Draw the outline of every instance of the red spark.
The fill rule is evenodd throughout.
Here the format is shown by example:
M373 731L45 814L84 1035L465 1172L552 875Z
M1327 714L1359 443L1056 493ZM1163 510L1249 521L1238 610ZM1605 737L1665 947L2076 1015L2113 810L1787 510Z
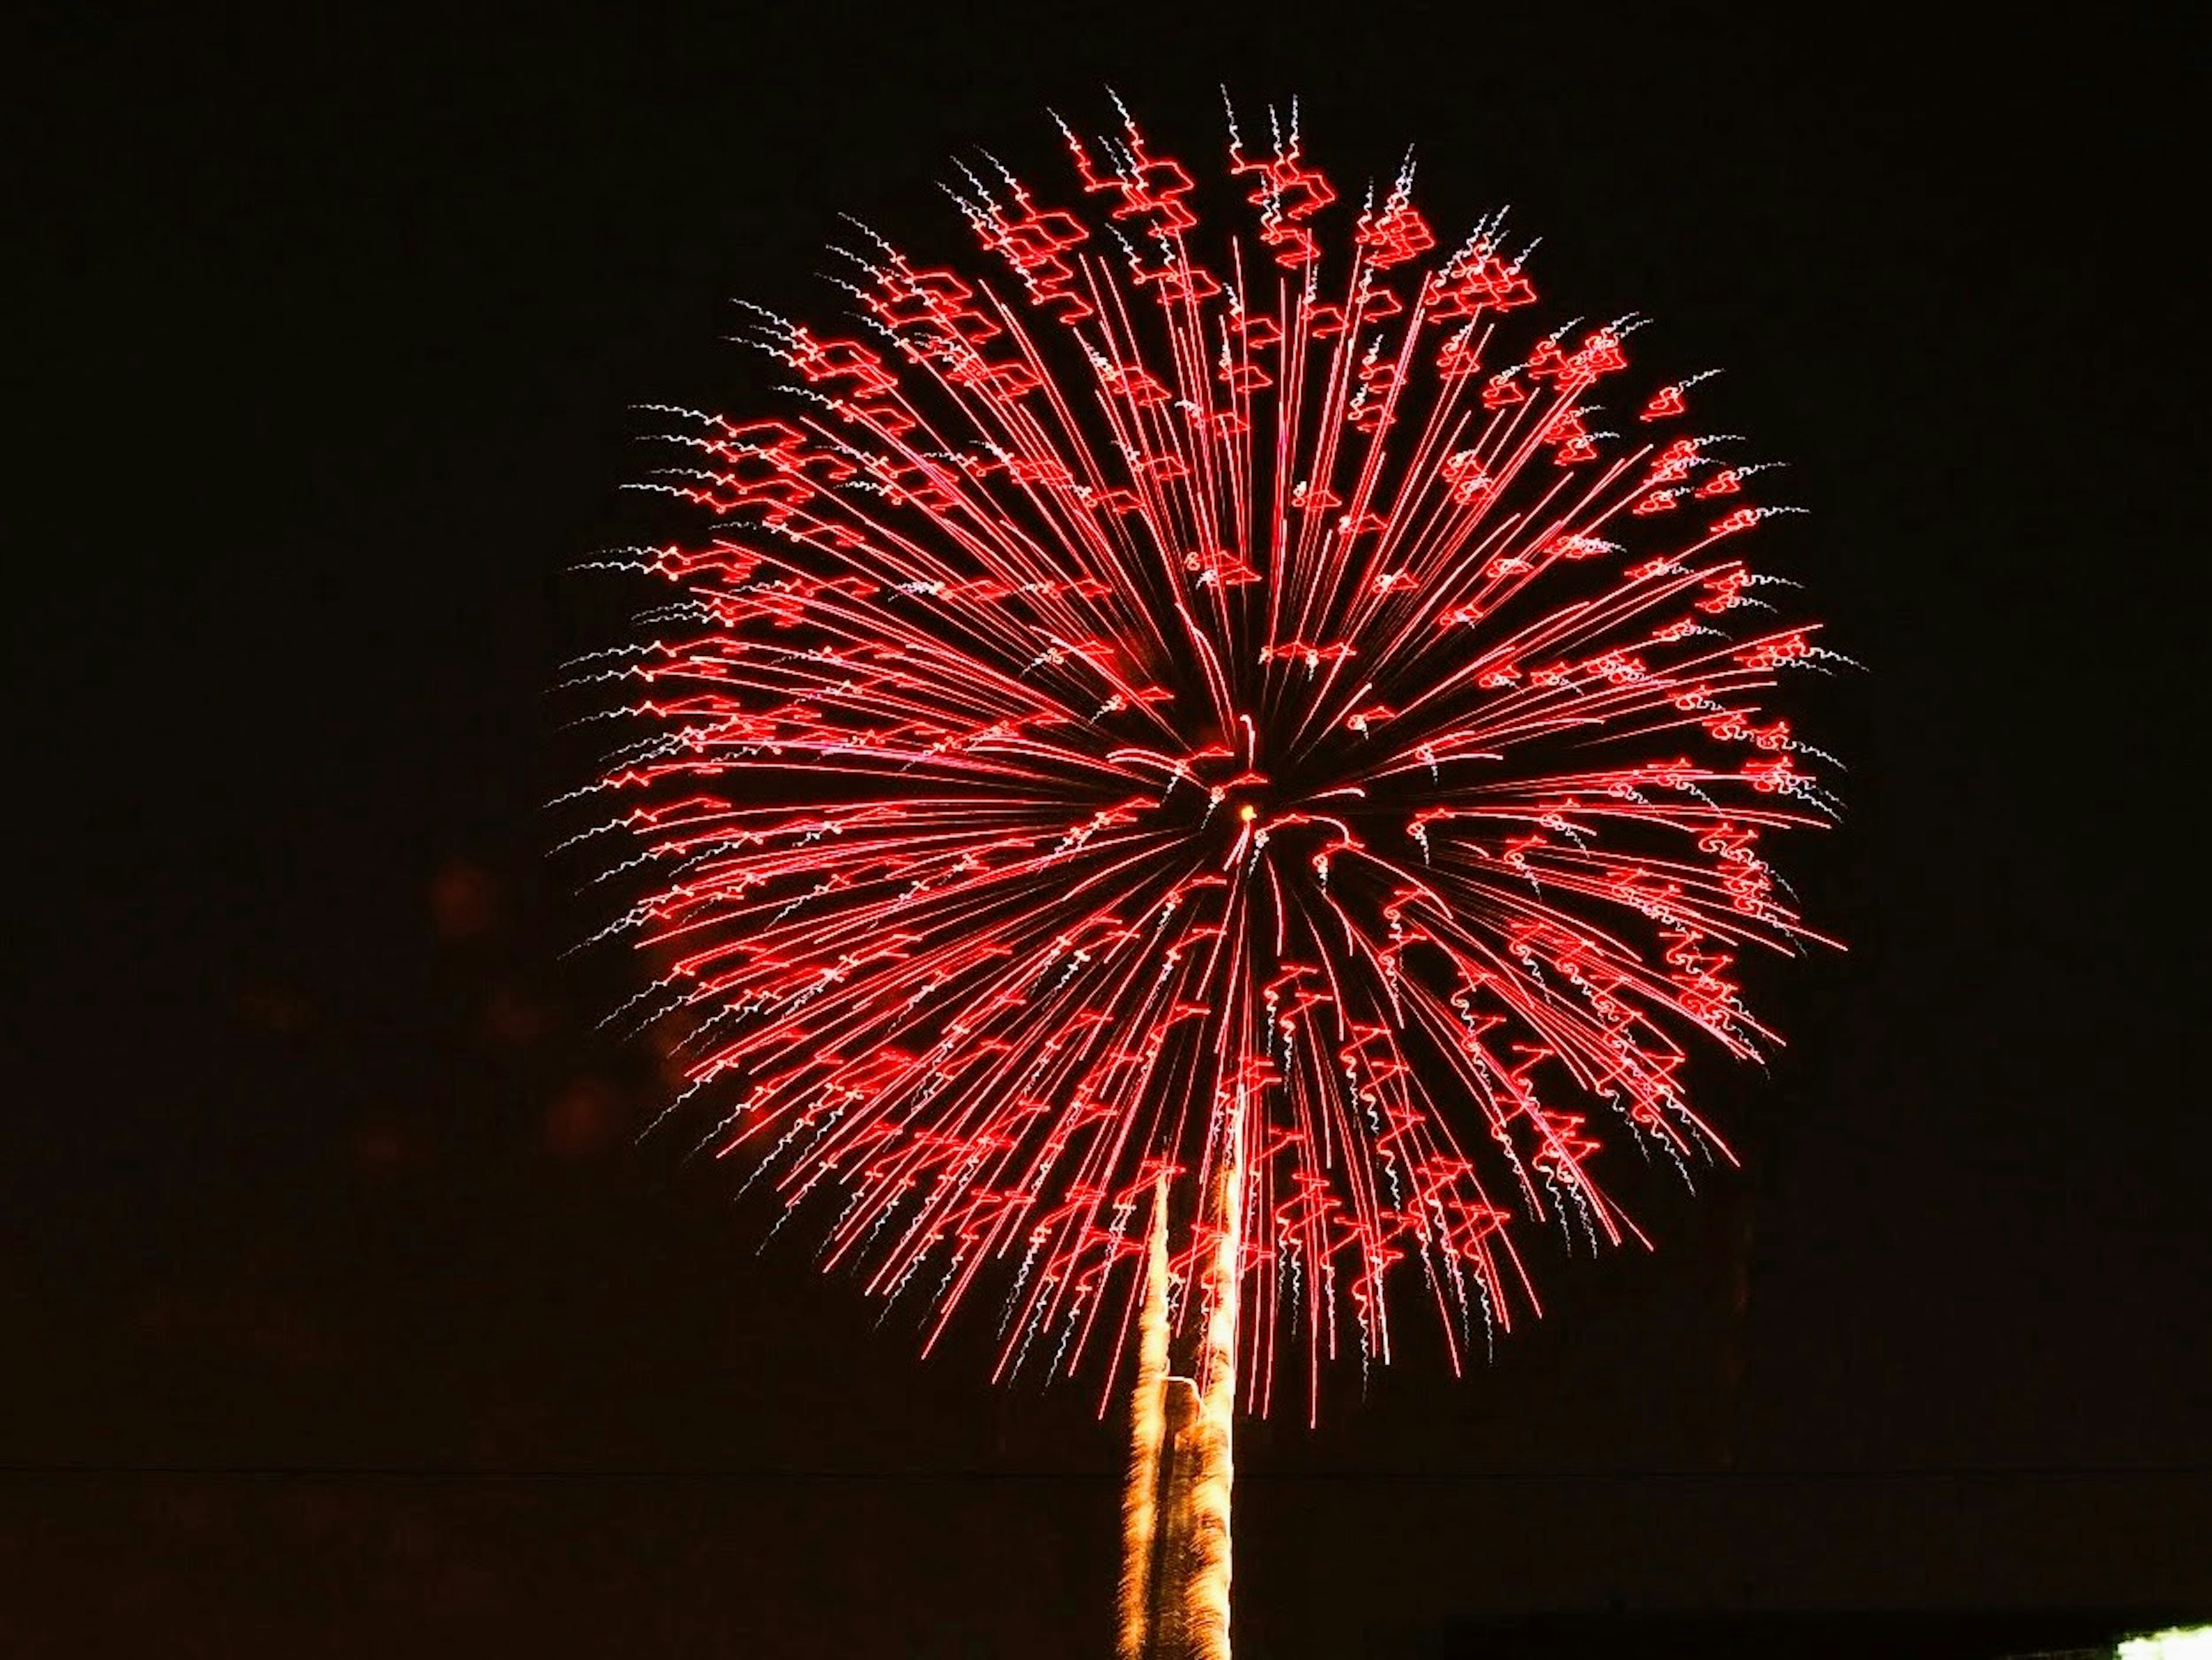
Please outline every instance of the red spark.
M1784 672L1832 663L1810 624L1727 626L1760 611L1736 536L1770 514L1719 437L1669 433L1697 380L1623 392L1632 321L1545 329L1516 318L1536 290L1492 218L1443 254L1404 176L1356 209L1302 155L1295 131L1254 157L1233 134L1227 173L1258 216L1255 235L1201 238L1198 185L1130 125L1072 149L1078 187L1052 206L1001 168L957 194L990 268L926 269L872 236L853 254L860 310L842 339L763 314L757 338L795 378L779 418L750 422L674 410L688 458L652 483L706 515L704 538L624 558L674 588L645 642L599 654L583 678L648 686L622 710L635 731L590 790L634 800L617 818L649 892L614 926L665 968L638 1006L679 1025L692 1097L712 1104L715 1150L745 1158L790 1208L819 1203L827 1263L854 1266L879 1296L927 1298L929 1342L963 1303L996 1300L1002 1365L1118 1364L1138 1301L1155 1194L1201 1191L1240 1145L1244 1396L1261 1412L1289 1364L1316 1396L1322 1359L1391 1353L1389 1283L1419 1286L1455 1362L1535 1301L1513 1240L1539 1222L1607 1243L1640 1237L1599 1177L1623 1144L1682 1167L1728 1152L1682 1093L1691 1035L1746 1058L1777 1042L1742 1005L1738 956L1814 941L1765 855L1769 833L1831 819L1809 751L1765 705ZM1171 1228L1180 1324L1202 1321L1204 1226Z

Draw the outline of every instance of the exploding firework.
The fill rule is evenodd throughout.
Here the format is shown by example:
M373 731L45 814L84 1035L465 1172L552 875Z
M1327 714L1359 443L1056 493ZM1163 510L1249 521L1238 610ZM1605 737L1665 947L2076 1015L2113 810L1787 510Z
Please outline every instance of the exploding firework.
M739 1159L888 1304L914 1299L932 1345L960 1306L982 1303L1000 1323L1000 1369L1119 1370L1144 1299L1156 1209L1165 1206L1170 1322L1188 1339L1232 1296L1243 1404L1264 1413L1285 1376L1313 1402L1327 1360L1386 1360L1407 1298L1430 1305L1455 1366L1537 1302L1520 1252L1531 1226L1594 1244L1644 1238L1602 1179L1623 1156L1693 1170L1728 1151L1685 1096L1684 1066L1697 1041L1749 1058L1776 1042L1741 1000L1738 958L1814 940L1765 854L1773 833L1832 818L1808 748L1769 705L1783 675L1836 660L1765 603L1741 550L1765 517L1738 440L1694 429L1691 380L1623 392L1636 320L1550 323L1500 215L1447 247L1414 204L1412 168L1354 204L1306 159L1293 114L1261 144L1231 125L1224 198L1245 229L1209 233L1192 175L1126 120L1111 137L1066 137L1075 178L1054 196L983 157L951 192L985 256L956 268L917 263L866 230L843 252L852 317L832 333L749 309L750 333L792 380L773 418L661 410L680 453L650 482L703 521L689 540L609 557L672 587L637 641L588 660L577 681L615 688L628 738L590 787L629 843L611 873L650 891L601 936L634 939L659 972L628 1013L672 1036L712 1151ZM1233 1227L1231 1283L1204 1267Z

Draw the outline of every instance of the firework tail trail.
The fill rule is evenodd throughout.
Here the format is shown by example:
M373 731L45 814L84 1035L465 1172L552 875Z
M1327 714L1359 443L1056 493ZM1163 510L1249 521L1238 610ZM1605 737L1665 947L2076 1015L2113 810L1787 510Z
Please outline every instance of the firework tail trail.
M1179 1456L1188 1461L1187 1500L1182 1508L1189 1541L1186 1584L1180 1588L1185 1648L1191 1660L1230 1660L1233 1428L1238 1376L1239 1290L1245 1170L1242 1110L1231 1122L1232 1155L1219 1172L1210 1201L1218 1241L1210 1275L1214 1283L1200 1370L1190 1384L1192 1411L1178 1445Z
M702 537L612 558L674 588L638 643L580 666L631 734L581 796L610 800L620 871L647 894L603 932L649 952L659 968L632 1018L664 1033L716 1155L744 1161L785 1209L817 1214L823 1259L890 1304L922 1307L930 1346L958 1308L997 1304L1000 1374L1098 1365L1103 1410L1143 1320L1152 1231L1167 1225L1165 1317L1183 1348L1202 1342L1218 1302L1201 1204L1168 1218L1164 1194L1211 1194L1223 1158L1243 1158L1235 1271L1240 1401L1265 1412L1287 1377L1316 1411L1325 1363L1388 1361L1399 1285L1429 1307L1455 1367L1537 1304L1517 1242L1535 1225L1582 1245L1644 1239L1599 1173L1622 1152L1689 1175L1729 1152L1685 1091L1693 1043L1747 1059L1780 1041L1743 1004L1740 958L1815 942L1767 855L1773 836L1832 817L1811 751L1771 705L1785 675L1834 663L1812 627L1775 617L1739 549L1775 506L1752 504L1763 470L1686 423L1692 377L1620 401L1632 323L1528 325L1534 288L1495 217L1443 252L1402 175L1356 209L1304 157L1295 125L1265 155L1232 135L1229 174L1257 211L1257 235L1200 249L1192 176L1130 125L1107 140L1069 140L1081 212L993 167L955 194L1001 278L921 266L872 237L851 258L857 331L842 337L757 313L753 336L793 380L781 419L662 410L684 454L650 483L708 516Z
M1232 1552L1233 1425L1238 1366L1238 1275L1245 1171L1240 1116L1232 1156L1224 1162L1206 1196L1204 1226L1215 1241L1206 1272L1214 1289L1202 1343L1188 1375L1171 1372L1164 1202L1157 1207L1148 1255L1137 1377L1132 1398L1132 1458L1124 1500L1124 1565L1121 1585L1121 1660L1229 1660Z

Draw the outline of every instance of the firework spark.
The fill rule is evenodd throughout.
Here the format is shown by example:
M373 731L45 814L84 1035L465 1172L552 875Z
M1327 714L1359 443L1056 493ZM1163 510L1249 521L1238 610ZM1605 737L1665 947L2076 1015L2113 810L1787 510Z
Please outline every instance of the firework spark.
M630 1012L673 1031L710 1146L818 1218L824 1256L890 1303L915 1299L933 1345L961 1305L987 1300L1001 1322L1000 1370L1120 1366L1143 1302L1155 1208L1169 1216L1170 1320L1203 1351L1215 1311L1216 1181L1234 1169L1243 1403L1263 1413L1286 1375L1315 1402L1325 1361L1389 1358L1397 1286L1431 1304L1455 1366L1536 1302L1516 1241L1533 1225L1595 1243L1644 1237L1600 1181L1617 1148L1691 1170L1727 1150L1686 1098L1681 1071L1696 1037L1747 1058L1777 1041L1741 1000L1737 958L1814 939L1766 858L1772 833L1832 818L1808 748L1767 704L1783 675L1837 660L1762 603L1741 548L1764 518L1736 441L1688 426L1693 380L1624 393L1634 319L1547 325L1500 215L1445 248L1415 204L1411 167L1355 205L1306 160L1293 116L1261 146L1231 128L1227 188L1253 210L1243 234L1204 232L1193 176L1127 121L1109 138L1066 137L1076 182L1054 200L987 159L951 192L987 258L965 269L921 265L866 232L844 254L855 320L836 334L752 311L752 336L793 377L781 415L755 421L666 410L681 455L650 483L704 516L694 539L611 556L673 587L639 642L588 660L578 680L615 688L629 738L586 791L623 809L583 836L626 835L617 873L649 892L605 932L642 946L662 971Z

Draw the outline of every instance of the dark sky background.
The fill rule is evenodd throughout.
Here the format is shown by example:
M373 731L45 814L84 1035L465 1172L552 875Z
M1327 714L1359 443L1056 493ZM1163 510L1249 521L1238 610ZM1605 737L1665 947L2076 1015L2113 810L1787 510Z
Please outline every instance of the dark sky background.
M1284 1421L1242 1432L1237 1564L1240 1654L1443 1654L1498 1617L1794 1609L2212 1611L2201 891L2203 455L2193 198L2203 42L2144 8L1950 36L1838 9L1830 27L1724 7L1118 11L1084 24L930 4L483 17L275 16L211 5L120 24L55 7L33 21L9 263L32 290L9 313L25 526L9 538L16 912L0 1209L0 1652L409 1653L1106 1654L1121 1432L1084 1389L990 1389L986 1331L927 1363L848 1285L823 1281L676 1138L634 1141L657 1088L650 1059L596 1032L632 965L560 952L597 924L539 807L587 760L555 732L556 665L620 629L623 596L565 571L635 527L636 402L744 404L761 374L728 344L732 295L833 317L842 298L813 278L842 210L925 239L955 229L934 182L970 143L1056 176L1048 105L1101 130L1109 82L1200 172L1218 154L1218 98L1304 97L1310 153L1342 182L1423 157L1422 203L1443 228L1509 201L1566 307L1656 313L1655 350L1723 365L1722 423L1790 461L1801 518L1760 538L1868 674L1818 690L1806 723L1850 764L1847 827L1794 855L1810 912L1853 946L1761 988L1792 1045L1766 1074L1705 1067L1703 1098L1749 1155L1744 1175L1644 1207L1661 1252L1542 1263L1552 1316L1465 1380L1421 1360L1337 1391L1318 1434Z

